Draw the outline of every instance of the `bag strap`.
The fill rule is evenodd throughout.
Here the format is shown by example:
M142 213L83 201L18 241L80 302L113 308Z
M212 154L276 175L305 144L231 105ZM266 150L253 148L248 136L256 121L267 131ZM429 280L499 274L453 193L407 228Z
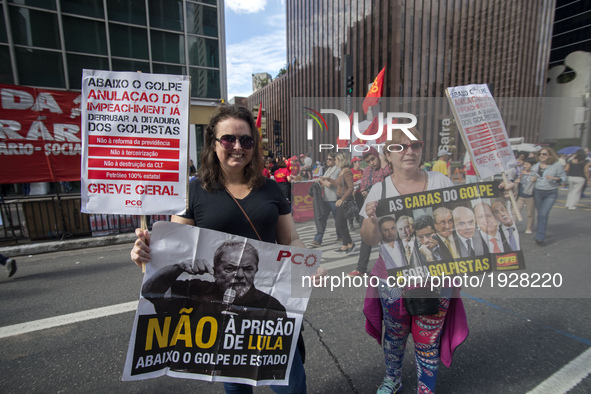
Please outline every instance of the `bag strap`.
M236 203L246 218L250 224L252 228L256 234L259 240L262 241L261 237L260 236L252 222L249 217L244 210L237 200L230 191L226 188L225 189L227 192L232 198Z

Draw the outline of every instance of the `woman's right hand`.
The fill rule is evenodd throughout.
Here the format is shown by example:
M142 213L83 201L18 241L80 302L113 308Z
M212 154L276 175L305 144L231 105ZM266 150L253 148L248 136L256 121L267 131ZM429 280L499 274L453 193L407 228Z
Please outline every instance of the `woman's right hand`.
M149 247L150 241L150 235L148 230L142 230L136 227L135 233L138 238L135 242L130 254L132 260L137 266L142 267L142 264L150 262L150 253L151 251Z
M372 202L368 202L366 205L366 214L368 215L368 219L372 220L377 221L376 212L378 201L374 201Z

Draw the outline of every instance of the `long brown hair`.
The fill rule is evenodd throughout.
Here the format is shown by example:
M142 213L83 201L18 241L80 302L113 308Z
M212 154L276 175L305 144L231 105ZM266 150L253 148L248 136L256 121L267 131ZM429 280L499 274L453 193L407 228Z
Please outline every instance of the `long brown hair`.
M543 147L539 152L541 152L545 150L548 154L548 158L549 157L546 163L546 164L550 165L556 163L559 159L557 155L552 148L547 147Z
M232 118L243 120L249 125L254 142L252 159L244 168L244 174L248 187L254 189L260 187L266 181L262 175L263 163L263 158L259 150L260 144L260 140L259 136L252 113L247 109L241 106L235 105L222 105L217 108L216 113L211 117L209 123L205 129L205 141L201 156L201 162L197 175L203 188L208 191L221 190L224 188L224 177L219 160L215 151L216 135L216 127L221 121Z

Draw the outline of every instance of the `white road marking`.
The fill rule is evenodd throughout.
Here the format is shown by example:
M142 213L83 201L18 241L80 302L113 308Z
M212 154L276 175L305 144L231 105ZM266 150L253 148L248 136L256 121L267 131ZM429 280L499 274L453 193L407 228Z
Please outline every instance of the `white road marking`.
M138 301L133 301L125 303L78 312L14 325L0 327L0 339L33 332L90 320L127 312L135 311L137 309ZM325 256L331 260L338 259L321 265L329 270L340 268L357 263L358 257L358 252L344 258L332 251L338 246L334 241L327 237L327 241L333 241L320 248L324 252ZM312 241L315 232L315 228L311 226L302 232L306 234L305 239L309 234ZM353 232L351 235L353 239L359 247L359 234ZM374 261L377 257L377 252L373 252L369 261ZM328 231L333 231L333 228L327 228Z
M528 393L529 394L555 394L566 393L581 382L583 379L591 373L591 347L563 367Z
M41 330L52 328L65 325L104 317L127 312L134 311L137 309L138 301L134 301L125 303L73 313L14 325L2 327L0 327L0 339Z

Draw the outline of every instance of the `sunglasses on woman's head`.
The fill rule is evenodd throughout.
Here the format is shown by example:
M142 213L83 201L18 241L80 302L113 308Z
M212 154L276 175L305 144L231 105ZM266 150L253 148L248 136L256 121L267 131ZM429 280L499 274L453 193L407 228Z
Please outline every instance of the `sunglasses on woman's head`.
M398 148L397 150L393 150L393 152L401 153L406 151L409 147L411 147L413 151L418 151L423 149L424 143L425 142L419 141L418 142L414 142L410 144L395 144L394 146Z
M235 145L237 138L240 143L240 145L243 149L248 150L252 149L254 146L254 141L253 137L247 135L243 135L239 137L232 135L224 135L219 138L216 138L216 141L220 142L221 146L225 149L232 149Z

